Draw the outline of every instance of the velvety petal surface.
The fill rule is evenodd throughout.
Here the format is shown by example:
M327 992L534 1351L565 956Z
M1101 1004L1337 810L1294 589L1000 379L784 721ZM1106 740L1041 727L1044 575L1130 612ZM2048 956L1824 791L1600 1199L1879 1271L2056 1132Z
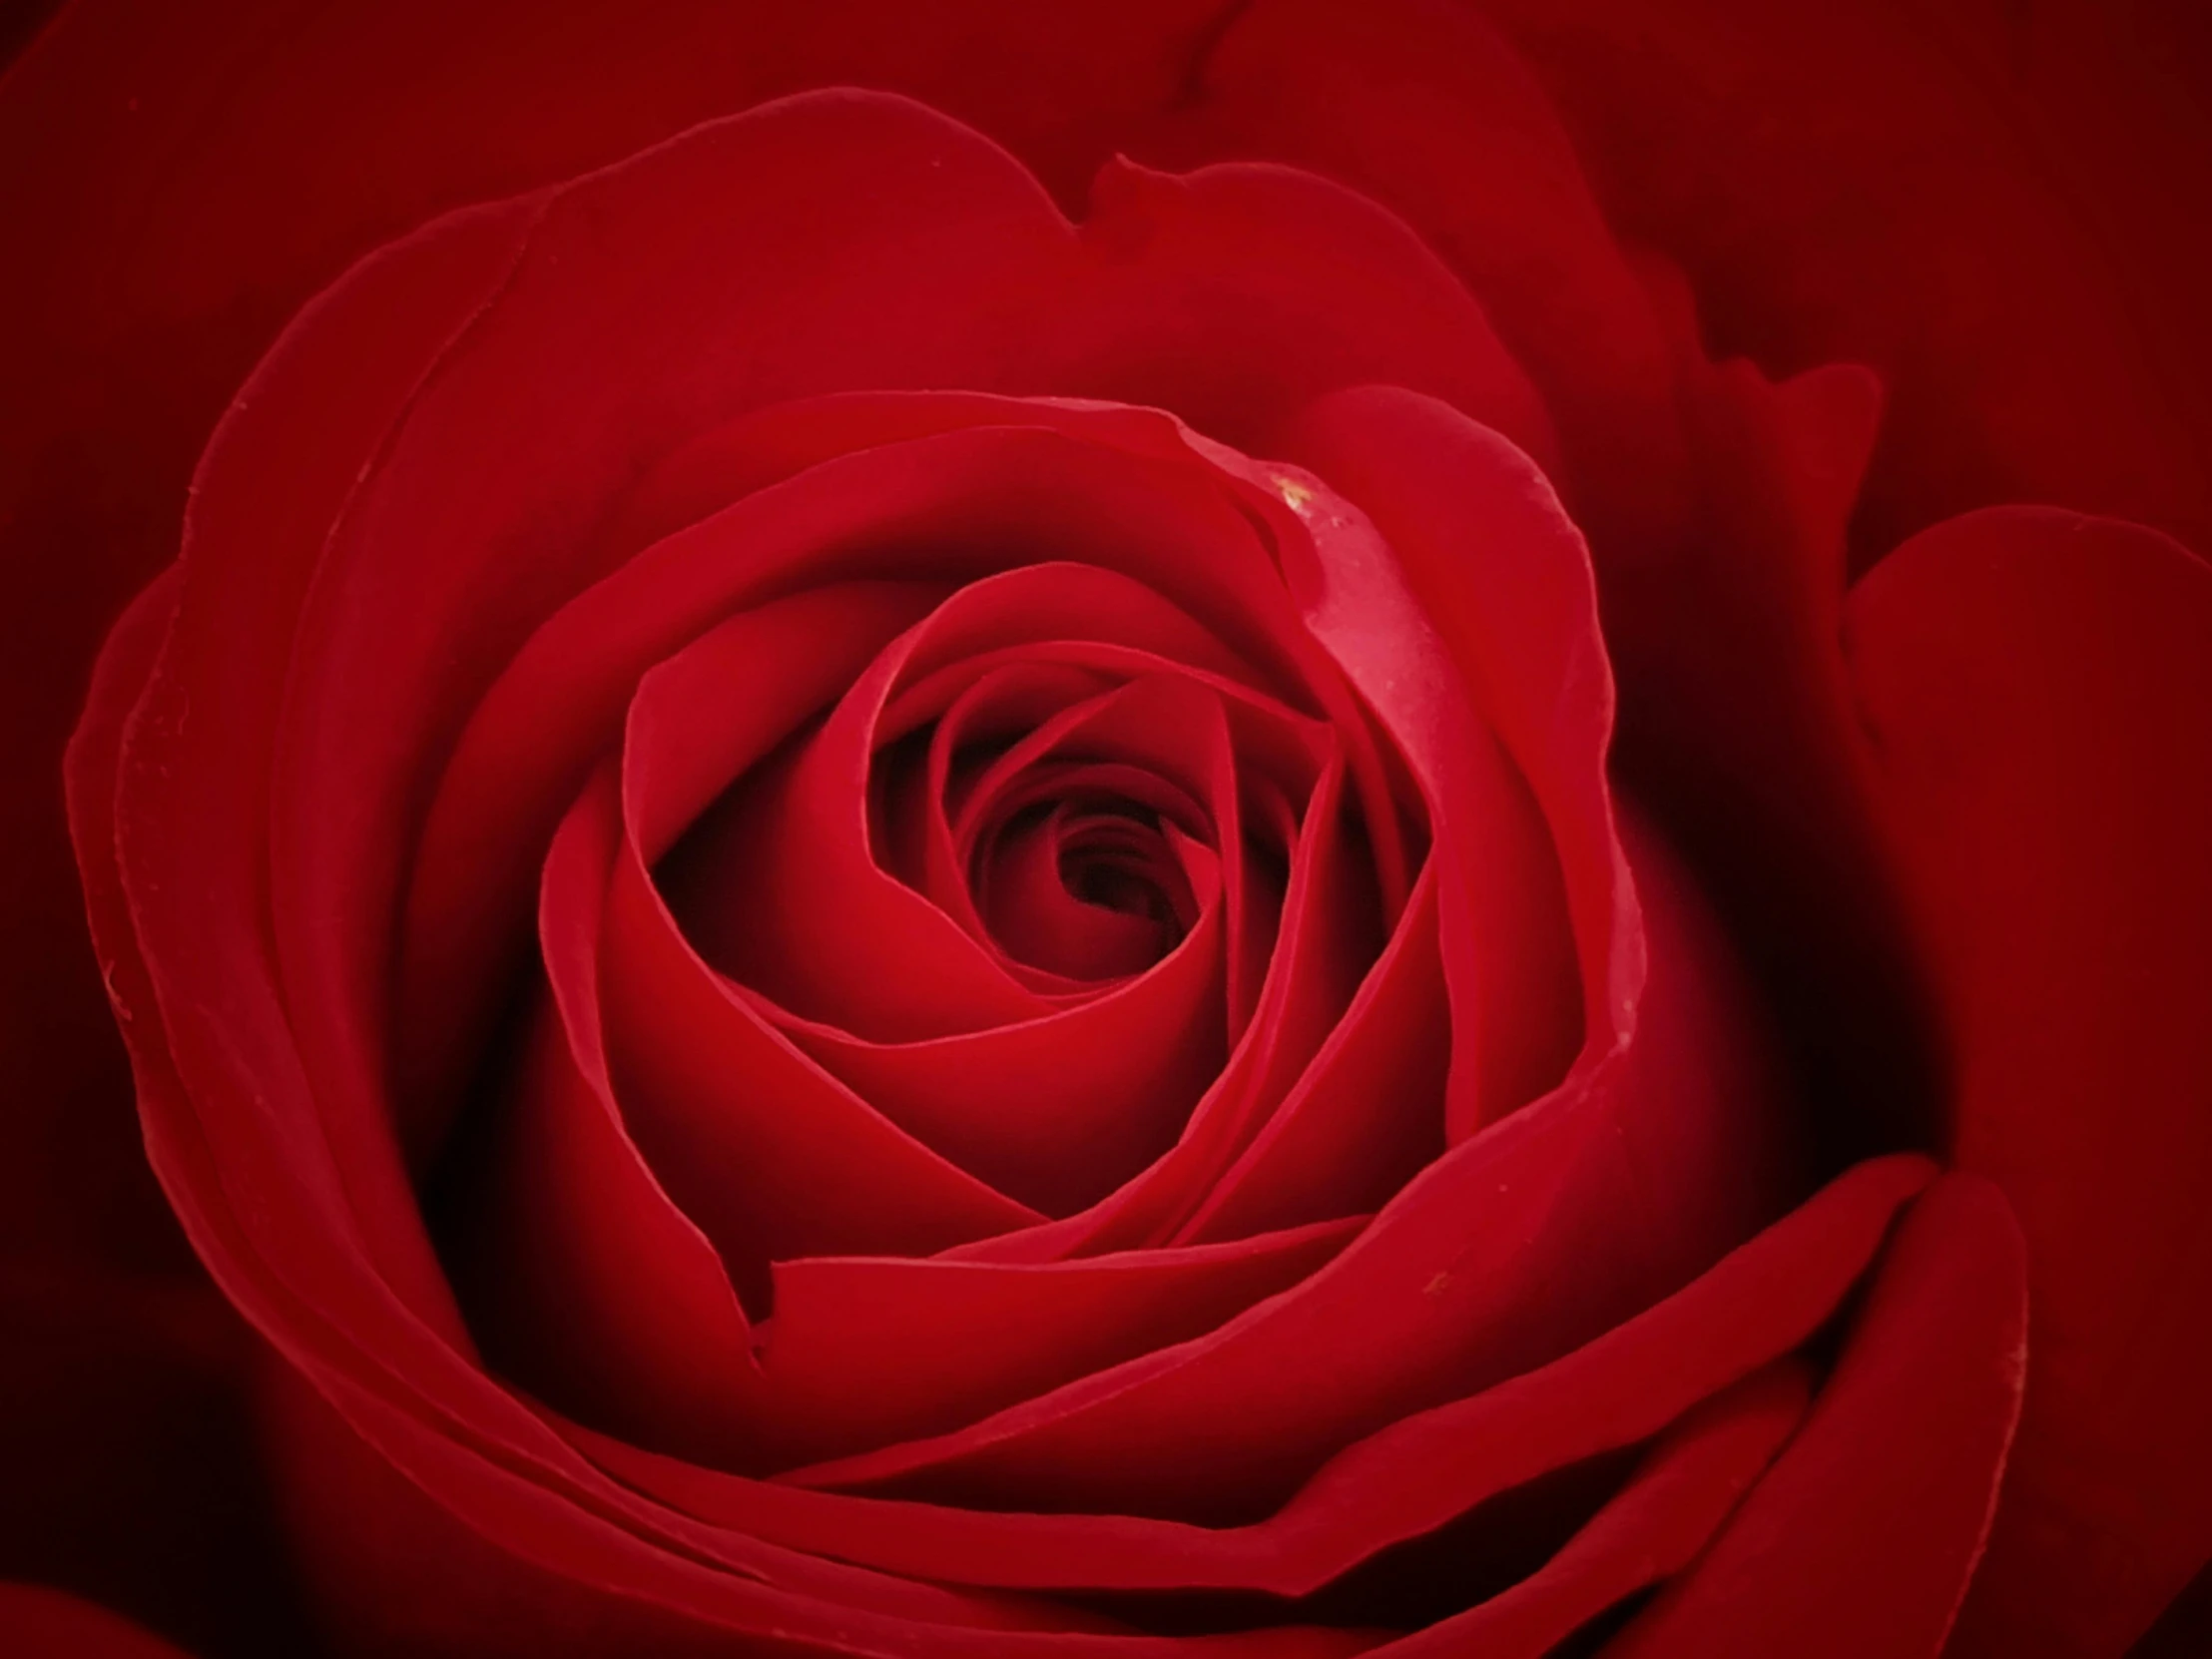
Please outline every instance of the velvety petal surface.
M1382 1429L1331 1459L1275 1512L1248 1525L1203 1527L1130 1515L995 1513L742 1481L586 1434L581 1438L609 1467L704 1519L844 1557L944 1581L1042 1588L1248 1587L1288 1595L1311 1591L1383 1548L1553 1469L1648 1439L1681 1414L1796 1347L1828 1319L1877 1253L1895 1216L1932 1178L1927 1160L1903 1156L1863 1165L1648 1312L1549 1364Z
M2003 1195L1983 1178L1949 1175L1929 1191L1904 1222L1845 1340L1845 1349L1805 1424L1699 1559L1603 1651L1613 1659L1770 1654L1933 1656L1941 1650L1986 1536L2021 1400L2027 1313L2024 1251Z
M2212 568L2155 532L2045 509L2009 509L1955 519L1915 539L1854 590L1848 616L1853 681L1947 1019L1956 1089L1955 1158L2003 1187L2027 1240L2031 1320L2027 1403L1996 1527L1955 1641L1964 1654L2040 1648L2083 1657L2121 1652L2212 1553L2212 1438L2199 1403L2212 1380L2212 1342L2195 1313L2212 1293L2212 1249L2202 1198L2212 1164L2203 1035L2212 1019L2212 870L2203 853L2212 835Z

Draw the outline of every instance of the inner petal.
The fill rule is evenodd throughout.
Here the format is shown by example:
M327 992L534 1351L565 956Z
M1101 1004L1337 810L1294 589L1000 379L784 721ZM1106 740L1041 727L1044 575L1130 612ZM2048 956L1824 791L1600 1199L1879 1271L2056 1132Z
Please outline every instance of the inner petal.
M915 889L983 946L1016 981L1053 1004L1094 994L1093 975L1060 973L1003 946L976 906L972 851L960 846L947 814L947 800L963 798L975 777L1017 741L1123 683L1119 677L1068 661L994 653L939 672L901 696L879 721L878 732L902 733L878 748L870 772L870 824L879 863L891 874ZM949 692L951 700L936 721L914 728L921 710L940 705Z
M996 835L976 871L977 900L990 933L1010 954L1039 967L1075 978L1110 979L1143 971L1174 948L1197 917L1187 873L1158 821L1103 803L1085 807L1065 800L1020 814Z

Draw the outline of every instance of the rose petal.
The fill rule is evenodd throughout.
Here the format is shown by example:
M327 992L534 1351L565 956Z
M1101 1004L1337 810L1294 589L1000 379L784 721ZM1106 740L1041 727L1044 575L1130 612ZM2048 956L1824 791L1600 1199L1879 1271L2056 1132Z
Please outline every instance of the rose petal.
M1285 418L1306 399L1337 387L1377 379L1411 386L1452 402L1548 463L1556 457L1556 436L1539 394L1500 343L1481 307L1410 228L1377 204L1316 175L1265 163L1225 163L1178 175L1154 172L1117 157L1093 181L1081 236L1092 263L1092 289L1065 314L1050 390L1170 408L1200 430L1254 456L1279 453Z
M983 862L989 878L989 927L1016 957L1053 968L1080 982L1116 981L1140 974L1172 950L1188 929L1176 920L1179 911L1195 923L1198 905L1163 830L1133 823L1102 805L1085 812L1063 801L1036 818L1024 816L995 836Z
M1074 1213L1146 1166L1173 1140L1219 1068L1222 1052L1222 911L1218 895L1210 893L1198 925L1165 959L1084 1005L989 1030L901 1044L867 1044L830 1029L778 1021L792 1044L925 1145L1045 1215Z
M748 1321L713 1243L674 1203L628 1131L609 1073L598 1005L598 953L610 874L622 848L616 775L604 767L557 832L543 871L540 930L550 1006L539 992L501 1101L487 1104L494 1116L471 1127L482 1145L473 1179L449 1173L446 1201L473 1328L493 1361L548 1396L641 1440L717 1460L735 1460L752 1451L732 1408L755 1374Z
M475 711L438 786L410 871L399 948L396 1024L403 1129L422 1143L447 1112L478 1058L461 1050L463 1038L477 1038L513 975L500 971L524 946L539 856L591 771L623 737L624 711L671 633L700 618L610 606L591 606L589 620L535 637ZM744 713L712 730L740 755L770 747L834 695L883 643L924 612L939 590L927 583L831 584L827 589L762 605L723 625L719 651L742 655L761 671ZM727 782L736 761L720 746L706 750L688 726L669 737L667 792L681 805L673 826L646 825L656 857L677 830ZM766 502L753 532L766 543L787 535L802 544L828 528L804 503Z
M246 1224L277 1273L313 1280L319 1303L344 1305L373 1323L396 1311L391 1290L441 1334L433 1346L448 1359L466 1341L392 1148L361 1115L317 1110L280 999L259 859L266 851L266 791L288 624L302 602L310 563L304 555L283 568L194 560L180 578L176 623L124 733L110 843L80 842L88 869L114 864L121 890L94 905L96 935L136 1065L151 1156L195 1243L213 1246L204 1222L227 1198L205 1209L186 1190L205 1176L211 1151L258 1195ZM344 453L371 445L419 384L425 369L511 271L528 205L469 213L428 230L363 265L347 287L324 298L254 376L211 446L195 501L191 545L221 544L236 532L258 548L313 547L358 475ZM313 460L283 469L281 487L253 477L252 452L282 439L290 400L329 395L347 424ZM178 974L213 974L203 994L183 990ZM392 1339L402 1352L430 1334L418 1327ZM241 650L238 630L260 640L260 649Z
M2195 296L2212 273L2212 247L2187 205L2203 195L2212 152L2201 96L2205 41L2183 6L2147 5L2121 17L2093 0L2058 0L2026 22L1992 11L1934 18L1892 6L1783 11L1749 0L1482 0L1548 90L1614 226L1682 261L1697 285L1709 338L1782 374L1842 360L1872 364L1895 394L1855 539L1870 558L1944 515L1996 500L2047 500L2212 533L2211 407L2186 392L2212 348Z
M2204 1109L2205 1031L2212 1022L2212 868L2203 851L2212 841L2212 570L2156 533L2045 508L1975 513L1919 536L1855 589L1849 610L1851 667L1949 1033L1956 1088L1954 1156L2001 1184L2028 1240L2033 1337L2026 1407L1995 1532L1955 1639L1965 1653L2114 1654L2141 1632L2212 1551L2212 1433L2200 1404L2212 1382L2212 1345L2199 1314L2212 1294L2212 1254L2201 1219L2212 1122Z
M1486 1659L1538 1659L1603 1609L1688 1565L1802 1419L1808 1389L1802 1369L1783 1364L1755 1376L1688 1414L1659 1442L1630 1481L1543 1566L1504 1591L1377 1651L1402 1659L1476 1651Z
M925 1260L816 1258L777 1265L775 1318L764 1328L762 1400L746 1407L771 1419L778 1463L793 1464L958 1425L1129 1356L1188 1339L1306 1277L1335 1254L1366 1220L1355 1217L1207 1247L1126 1253L1036 1265Z
M1227 1239L1329 1216L1378 1209L1443 1149L1449 1018L1436 944L1435 881L1424 875L1394 934L1285 1098L1176 1233L1179 1242ZM1332 936L1305 946L1330 959L1358 958L1342 922Z
M1297 447L1380 518L1294 501L1312 526L1316 568L1301 601L1316 632L1382 714L1429 793L1441 865L1438 898L1444 973L1453 1006L1453 1072L1448 1085L1447 1134L1454 1142L1553 1086L1581 1048L1583 1065L1610 1051L1636 988L1624 959L1605 960L1617 856L1604 795L1584 771L1609 737L1612 689L1596 642L1532 606L1526 593L1484 591L1498 582L1556 581L1561 615L1586 606L1587 550L1526 458L1453 411L1402 392L1367 388L1319 400L1301 417ZM1537 626L1499 627L1511 613ZM1525 701L1553 704L1532 717Z
M716 1244L744 1294L760 1296L769 1261L810 1255L918 1254L1040 1220L1041 1216L926 1148L807 1058L746 995L714 973L687 945L627 837L609 876L605 929L598 944L599 997L615 1091L633 1137L684 1210Z
M1192 103L1167 113L1162 136L1135 152L1190 160L1238 156L1291 162L1343 180L1404 217L1465 280L1536 383L1560 429L1567 465L1552 476L1601 546L1673 536L1687 511L1685 446L1672 400L1669 352L1643 294L1588 190L1578 162L1535 77L1471 9L1427 0L1388 0L1351 10L1319 0L1267 0L1244 8L1207 54Z
M23 1659L186 1659L186 1652L117 1614L59 1590L28 1584L0 1584L0 1625L10 1633L11 1651Z
M1947 1176L1915 1207L1886 1256L1842 1357L1805 1426L1698 1561L1605 1649L1608 1659L1775 1654L1932 1656L1940 1649L1983 1544L2020 1405L2026 1317L2025 1264L2019 1232L1998 1189L1975 1176Z
M1047 1588L1246 1587L1283 1595L1306 1594L1392 1543L1417 1536L1487 1498L1562 1466L1647 1439L1684 1412L1801 1344L1827 1320L1876 1256L1896 1214L1935 1177L1928 1160L1902 1155L1861 1165L1670 1298L1557 1360L1468 1396L1394 1422L1339 1454L1273 1514L1245 1526L1202 1527L1123 1514L996 1513L741 1480L571 1429L596 1460L713 1524L948 1582Z
M891 688L929 627L926 620L892 642L841 695L817 729L801 734L782 755L732 780L733 788L659 872L662 892L689 941L719 972L792 1015L881 1041L914 1041L1039 1017L1050 1008L955 920L877 862L870 833L869 783L876 725ZM954 594L944 608L963 612L990 587L982 582Z
M1870 806L1840 646L1846 527L1881 416L1881 387L1861 369L1824 367L1777 386L1743 362L1712 369L1696 356L1694 337L1685 343L1681 401L1699 460L1703 490L1700 534L1678 548L1617 561L1604 573L1608 647L1624 688L1619 771L1664 821L1706 883L1769 992L1810 1092L1815 1133L1830 1164L1903 1145L1929 1144L1936 1113L1931 1020Z
M378 1435L369 1442L291 1372L272 1373L264 1414L302 1521L300 1543L328 1627L365 1648L470 1658L484 1654L723 1653L735 1639L770 1654L935 1659L1176 1659L1187 1652L1222 1659L1317 1659L1359 1651L1372 1642L1347 1633L1290 1628L1185 1643L1116 1633L1106 1621L1032 1600L964 1595L801 1556L673 1520L673 1530L628 1513L620 1523L480 1457L458 1438L431 1431L348 1382L340 1393Z

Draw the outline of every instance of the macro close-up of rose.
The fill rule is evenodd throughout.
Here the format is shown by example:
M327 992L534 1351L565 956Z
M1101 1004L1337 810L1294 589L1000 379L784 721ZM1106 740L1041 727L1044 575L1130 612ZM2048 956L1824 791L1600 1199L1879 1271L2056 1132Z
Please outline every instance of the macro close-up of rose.
M71 1L0 27L0 528L8 586L0 1233L0 1651L41 1655L840 1655L906 1659L2176 1659L2212 1646L2212 28L2191 5L1870 0L1805 12L1735 0L1201 0L592 4Z

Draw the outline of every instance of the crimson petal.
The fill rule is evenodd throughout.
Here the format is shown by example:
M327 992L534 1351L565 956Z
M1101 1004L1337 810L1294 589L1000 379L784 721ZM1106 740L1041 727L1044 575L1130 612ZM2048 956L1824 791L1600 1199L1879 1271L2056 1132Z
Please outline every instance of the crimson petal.
M1037 1589L1245 1587L1292 1597L1312 1591L1389 1544L1426 1531L1481 1501L1566 1464L1643 1441L1692 1408L1799 1346L1828 1320L1878 1255L1898 1213L1936 1178L1929 1160L1901 1154L1861 1165L1671 1297L1549 1364L1389 1425L1339 1453L1273 1514L1245 1526L1207 1527L1123 1514L995 1513L748 1481L633 1449L583 1429L569 1430L605 1466L713 1524L938 1581Z
M2202 1221L2205 1171L2212 1166L2212 1115L2205 1112L2203 1032L2212 1028L2212 569L2155 532L2044 508L1975 513L1917 536L1854 590L1848 615L1851 671L1951 1043L1955 1082L1954 1157L2001 1185L2027 1238L2033 1333L2026 1406L1996 1528L1954 1641L1962 1653L2114 1654L2135 1638L2212 1552L2212 1341L2199 1314L2212 1298L2212 1247Z
M1841 1359L1804 1428L1695 1565L1604 1651L1608 1659L1745 1659L1788 1651L1815 1659L1858 1659L1866 1654L1929 1659L1940 1650L1983 1544L2020 1405L2026 1317L2024 1254L2017 1228L1998 1189L1976 1176L1946 1176L1916 1206L1887 1255Z

